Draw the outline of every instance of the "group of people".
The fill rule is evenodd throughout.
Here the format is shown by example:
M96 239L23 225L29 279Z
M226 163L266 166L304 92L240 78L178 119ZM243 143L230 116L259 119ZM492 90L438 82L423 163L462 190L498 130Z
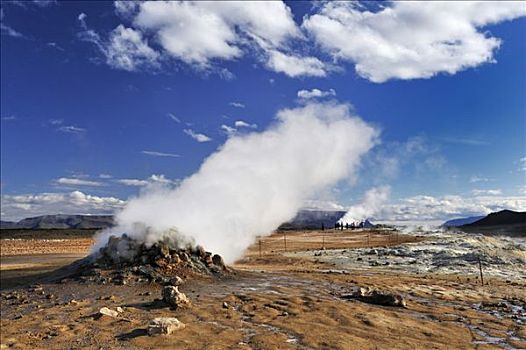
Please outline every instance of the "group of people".
M359 224L355 224L353 221L350 225L349 223L338 222L336 223L334 228L338 230L339 229L341 230L346 229L346 230L350 229L363 228L365 223L361 222Z
M335 229L338 230L342 230L347 229L345 230L352 229L363 228L364 226L364 222L360 222L359 224L355 224L353 221L350 225L349 223L336 222L334 226ZM325 226L322 222L322 228L321 226L322 231L325 230Z

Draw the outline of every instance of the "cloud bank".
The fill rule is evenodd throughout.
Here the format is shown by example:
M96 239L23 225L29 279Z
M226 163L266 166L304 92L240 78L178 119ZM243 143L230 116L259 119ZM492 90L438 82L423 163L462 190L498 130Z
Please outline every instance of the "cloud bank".
M305 90L305 89L297 91L297 97L301 99L306 99L321 98L331 96L335 96L336 94L335 90L334 89L330 89L326 91L321 90L316 88L315 88L311 90Z
M2 195L1 200L1 212L2 220L19 220L28 217L53 214L112 214L117 210L124 206L125 201L114 197L103 197L86 194L80 191L73 191L68 193L49 193L31 194L9 195Z
M442 222L448 219L485 214L506 209L517 211L526 211L526 198L523 196L504 196L500 195L500 191L492 191L492 193L487 193L477 192L472 196L449 195L441 196L430 196L422 195L405 198L383 206L381 211L373 217L379 221L405 223L410 224L413 222Z

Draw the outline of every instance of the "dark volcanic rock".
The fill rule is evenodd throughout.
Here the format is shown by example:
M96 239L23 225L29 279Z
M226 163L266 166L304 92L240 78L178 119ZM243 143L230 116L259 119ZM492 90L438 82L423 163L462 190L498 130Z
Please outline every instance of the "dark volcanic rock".
M224 261L223 261L222 257L216 254L212 256L212 260L213 264L224 269L225 267Z

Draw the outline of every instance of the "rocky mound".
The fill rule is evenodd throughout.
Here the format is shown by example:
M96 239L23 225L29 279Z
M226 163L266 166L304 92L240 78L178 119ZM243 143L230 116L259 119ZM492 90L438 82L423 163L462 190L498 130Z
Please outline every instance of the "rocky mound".
M192 275L213 275L220 276L229 272L221 256L206 251L200 246L193 247L179 248L173 243L166 241L156 243L150 246L135 240L124 234L120 237L111 236L107 245L97 253L80 261L76 264L74 273L67 275L63 281L72 278L84 282L89 282L101 284L115 284L120 285L144 283L157 283L163 285L179 285L186 278Z

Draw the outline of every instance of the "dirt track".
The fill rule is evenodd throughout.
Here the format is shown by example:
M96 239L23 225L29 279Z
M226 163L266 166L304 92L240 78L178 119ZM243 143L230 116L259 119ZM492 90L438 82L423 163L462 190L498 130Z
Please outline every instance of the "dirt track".
M384 271L337 271L329 264L284 256L286 239L288 253L292 250L319 249L325 240L325 249L381 245L395 245L415 237L352 232L322 233L288 232L286 238L281 233L261 240L261 256L259 243L254 244L234 267L238 272L230 278L217 280L207 278L191 280L181 288L193 302L190 307L173 311L151 302L161 294L158 285L146 285L142 287L79 284L75 282L63 284L44 284L42 292L36 293L24 289L20 292L25 302L2 299L2 344L22 348L43 348L204 349L501 349L504 343L509 348L526 348L526 327L495 306L500 302L526 303L526 288L525 283L512 285L507 281L492 280L491 285L482 287L476 280L456 276L434 275L394 274ZM355 286L370 286L404 295L408 303L407 308L387 307L340 299L340 295ZM160 316L175 316L188 325L185 329L171 336L149 337L145 334L145 326L150 319ZM124 307L123 319L102 318L97 320L93 316L101 306ZM2 297L13 291L3 291ZM488 307L477 306L482 302ZM2 257L2 265L7 257Z

